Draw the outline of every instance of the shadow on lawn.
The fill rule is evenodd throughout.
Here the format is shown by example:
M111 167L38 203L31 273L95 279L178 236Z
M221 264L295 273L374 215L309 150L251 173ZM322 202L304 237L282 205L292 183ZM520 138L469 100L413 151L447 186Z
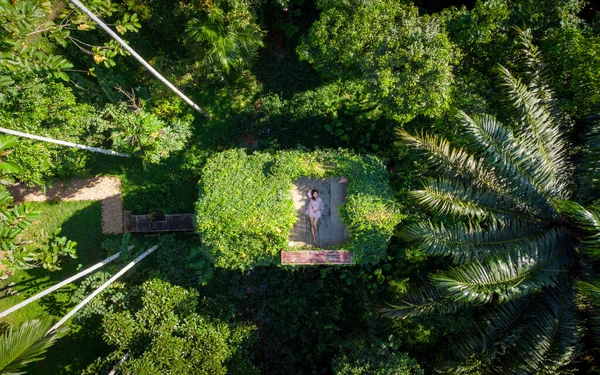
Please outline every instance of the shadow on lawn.
M104 341L102 337L102 318L99 316L75 324L71 323L69 333L57 341L48 351L44 360L32 363L26 369L28 374L44 375L42 374L64 375L79 374L93 362L96 358L105 356L111 352L110 348Z

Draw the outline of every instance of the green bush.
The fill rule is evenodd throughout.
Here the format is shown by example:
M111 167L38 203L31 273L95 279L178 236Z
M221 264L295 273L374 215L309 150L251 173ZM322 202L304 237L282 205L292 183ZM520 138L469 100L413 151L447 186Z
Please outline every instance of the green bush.
M365 347L362 342L357 342L353 346L349 355L343 354L335 359L332 364L334 374L339 375L420 375L424 374L417 361L411 358L405 353L398 352L383 343L369 347Z
M246 270L255 266L277 263L279 253L287 248L289 235L296 218L291 192L293 181L300 177L325 178L332 176L347 176L349 181L347 202L340 209L341 218L346 224L352 240L345 248L354 252L356 261L360 263L375 263L383 257L394 228L403 217L399 212L393 200L393 194L388 184L388 174L382 162L373 156L357 155L345 150L321 150L313 152L283 151L275 154L257 153L248 156L244 150L236 149L217 154L207 162L200 185L200 198L197 204L197 230L201 236L207 252L218 267Z
M0 106L0 116L3 120L3 127L32 134L61 140L89 145L96 145L101 137L92 133L100 120L100 113L92 106L78 102L73 94L72 89L59 83L46 83L39 79L32 79L24 82L25 89L19 90L9 104ZM84 169L88 155L84 152L71 148L29 139L20 139L8 159L21 167L20 172L13 174L17 179L30 185L44 185L54 177L65 177Z
M124 103L118 106L110 105L106 107L107 117L111 120L103 123L99 130L110 130L113 147L118 150L140 155L145 162L158 163L169 157L171 153L183 149L191 133L192 116L185 116L167 123L154 114L145 110L141 107L136 111L130 111Z
M215 301L202 300L202 306L198 306L198 293L192 289L188 290L158 279L152 279L127 292L128 310L109 312L103 319L104 341L116 349L112 353L90 365L84 374L107 373L114 365L114 360L122 358L125 353L129 353L129 359L119 366L120 372L126 374L209 374L244 373L253 374L257 372L248 355L255 342L255 327L249 325L225 321L204 311Z

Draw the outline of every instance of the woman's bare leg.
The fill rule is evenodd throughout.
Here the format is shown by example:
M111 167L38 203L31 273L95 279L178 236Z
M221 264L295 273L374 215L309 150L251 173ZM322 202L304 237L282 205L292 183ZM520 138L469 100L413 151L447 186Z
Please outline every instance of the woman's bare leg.
M313 238L314 242L316 242L316 238L318 233L318 224L319 218L314 218L314 231Z
M313 242L316 242L316 224L318 220L317 218L310 218L311 226L311 230Z

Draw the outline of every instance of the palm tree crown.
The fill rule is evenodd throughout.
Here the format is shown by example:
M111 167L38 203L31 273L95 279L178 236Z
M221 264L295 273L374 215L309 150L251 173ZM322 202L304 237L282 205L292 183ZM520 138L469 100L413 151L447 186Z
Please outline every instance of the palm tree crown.
M52 325L52 319L47 317L42 317L44 318L31 320L25 322L16 327L12 327L0 337L0 374L5 375L13 375L24 374L26 371L19 371L29 363L44 359L44 354L48 349L59 338L66 334L68 330L65 326L48 333L48 331Z
M576 192L569 145L564 134L570 129L569 119L558 110L552 90L544 83L544 68L539 51L531 42L531 33L519 31L524 60L525 75L522 80L500 65L496 70L517 120L514 127L505 127L492 116L459 114L470 144L464 149L453 148L446 140L426 134L413 135L398 129L399 135L411 145L425 152L439 177L427 181L424 188L413 193L417 200L431 211L436 219L415 223L403 229L402 235L429 254L449 257L452 266L433 275L429 286L417 293L409 293L404 304L385 311L387 316L397 318L435 312L452 313L465 309L477 310L478 324L454 343L440 367L454 373L466 373L475 368L484 373L497 374L556 374L567 370L580 349L581 330L578 318L577 279L585 277L588 258L600 256L600 210L593 206L585 208L571 200ZM583 151L589 153L600 147L596 142ZM592 169L583 167L580 171L589 174Z
M227 12L216 6L210 6L201 17L193 18L188 22L186 29L186 35L198 44L203 53L203 65L227 73L231 70L249 66L258 49L263 47L263 33L257 25L252 22L252 16L247 9L233 9Z

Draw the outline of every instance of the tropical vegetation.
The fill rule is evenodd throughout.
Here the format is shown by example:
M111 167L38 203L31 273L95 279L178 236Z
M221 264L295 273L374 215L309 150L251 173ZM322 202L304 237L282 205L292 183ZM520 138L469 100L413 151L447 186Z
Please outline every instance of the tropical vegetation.
M455 148L446 140L422 133L415 135L399 129L402 139L425 152L437 175L429 180L423 189L411 192L419 202L434 214L435 220L428 219L411 224L402 230L401 237L412 242L427 254L448 257L449 266L431 275L431 280L422 291L409 291L405 305L388 311L387 316L396 318L436 312L451 314L474 308L475 323L468 332L462 332L446 354L449 362L442 365L455 373L468 373L474 369L484 372L511 373L518 369L524 373L556 373L568 370L579 353L583 331L578 315L578 281L593 278L586 270L599 255L598 230L600 209L593 203L585 207L576 201L593 199L594 195L577 194L567 135L571 124L559 107L552 91L546 83L546 67L529 31L519 31L525 69L523 78L514 75L500 64L496 68L515 121L508 128L491 115L469 115L459 112L468 141L464 147ZM582 160L578 172L587 177L595 175L595 161L587 165L585 158L598 147L594 144L580 152ZM597 138L599 128L595 125L588 134ZM587 185L584 190L597 195Z
M129 155L107 155L21 137L0 136L0 312L117 253L119 258L0 319L0 373L59 374L167 374L171 373L308 374L597 374L600 345L599 239L600 228L600 16L597 2L577 0L317 0L143 0L86 0L82 2L195 105L185 102L70 1L0 0L0 127ZM358 262L354 266L281 266L278 254L288 248L288 235L296 218L289 189L298 177L347 177L348 197L340 211L351 238L338 248L352 250ZM191 214L195 221L195 232L145 235L101 233L107 202L54 200L26 203L16 191L26 186L43 191L95 177L111 177L122 190L111 202L121 201L124 210L158 220L168 214ZM138 256L156 244L159 248L95 297L59 330L46 336L47 330Z
M242 150L231 150L216 155L208 160L202 174L196 217L196 227L202 239L208 255L216 266L245 270L259 266L279 263L279 252L287 249L291 230L297 218L291 193L294 181L301 177L322 179L335 176L348 178L347 200L339 209L342 220L346 225L352 239L343 249L353 252L357 263L376 263L384 256L386 247L395 227L403 216L395 206L389 185L387 173L380 160L374 157L356 155L342 150L324 150L311 153L283 151L274 154L253 153L250 157Z

